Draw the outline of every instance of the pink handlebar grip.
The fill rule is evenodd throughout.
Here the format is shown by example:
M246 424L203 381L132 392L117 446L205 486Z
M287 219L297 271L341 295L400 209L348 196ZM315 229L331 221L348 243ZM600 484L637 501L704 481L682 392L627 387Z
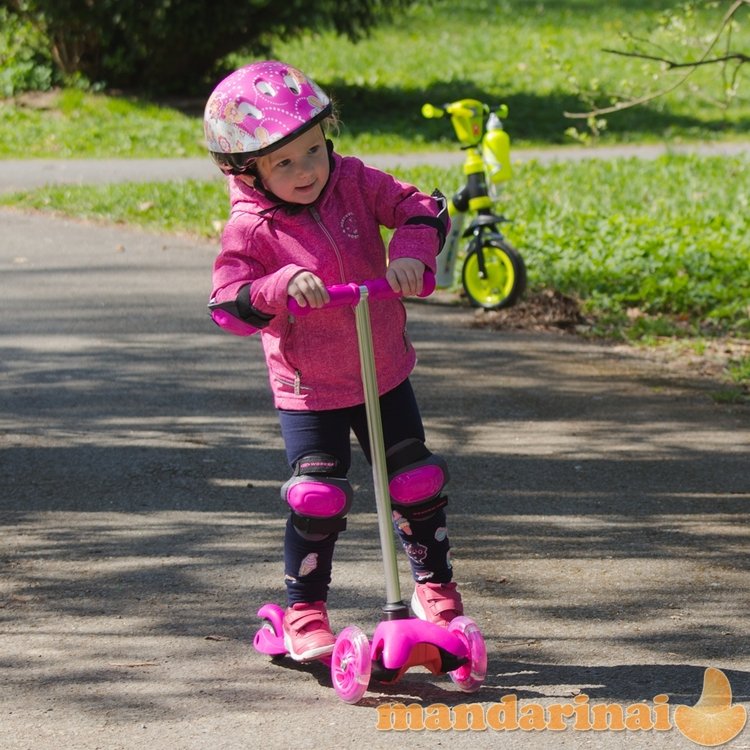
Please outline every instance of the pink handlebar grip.
M382 278L366 281L360 285L352 282L347 284L333 285L327 288L330 300L327 304L320 308L312 308L306 305L302 306L293 298L289 297L287 308L290 313L296 316L305 316L318 309L320 310L335 307L349 306L354 307L360 300L360 286L367 287L369 297L375 299L385 299L401 297L401 293L392 290L386 278ZM436 283L434 274L430 271L426 271L423 278L423 287L419 297L423 298L428 296L434 292Z

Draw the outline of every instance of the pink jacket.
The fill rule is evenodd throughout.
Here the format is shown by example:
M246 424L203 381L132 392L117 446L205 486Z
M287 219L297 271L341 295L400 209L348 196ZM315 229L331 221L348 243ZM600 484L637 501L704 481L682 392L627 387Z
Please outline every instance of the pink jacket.
M434 272L440 236L433 223L440 207L435 199L381 171L367 166L357 159L334 154L329 182L317 203L294 210L279 206L235 178L229 178L231 214L222 236L221 250L214 265L211 306L213 319L226 330L242 335L260 332L276 408L294 410L323 410L346 407L364 402L353 308L347 307L316 311L298 319L287 312L287 287L293 275L306 268L319 276L328 285L363 281L383 276L386 269L386 252L380 232L381 225L395 230L387 249L391 259L406 257L418 259ZM406 330L406 311L400 299L371 301L370 308L379 388L381 394L399 385L413 369L416 356Z

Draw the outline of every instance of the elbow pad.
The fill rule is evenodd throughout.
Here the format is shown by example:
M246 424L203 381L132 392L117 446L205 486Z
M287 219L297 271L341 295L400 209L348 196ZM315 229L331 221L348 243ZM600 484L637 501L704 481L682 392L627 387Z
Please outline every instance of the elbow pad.
M268 325L274 316L269 314L263 313L252 306L250 302L250 283L240 289L235 300L221 303L211 300L208 305L210 314L214 322L225 330L233 334L243 336L251 335Z
M444 195L436 188L430 196L437 202L439 209L437 216L416 216L408 218L405 224L421 224L431 226L437 231L439 240L438 249L438 254L442 251L450 225L450 220L448 210L448 202Z

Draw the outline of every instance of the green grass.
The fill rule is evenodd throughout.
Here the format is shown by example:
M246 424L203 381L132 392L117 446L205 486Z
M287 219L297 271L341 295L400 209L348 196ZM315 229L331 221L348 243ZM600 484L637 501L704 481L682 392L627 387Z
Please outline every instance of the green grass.
M326 34L275 45L278 56L296 61L333 92L340 105L345 128L357 138L358 148L408 148L441 142L448 147L451 136L444 123L423 121L419 113L422 102L440 103L468 96L491 102L508 102L510 110L509 128L517 145L558 144L568 142L564 131L573 124L562 112L589 109L581 97L593 90L628 96L654 90L656 65L603 52L603 47L623 48L619 35L628 31L652 36L655 43L667 43L666 34L653 31L660 10L675 7L675 0L621 0L605 3L598 0L554 0L546 2L523 0L478 0L471 3L437 2L430 8L421 5L400 19L397 28L379 28L367 42L355 45ZM667 139L712 139L726 137L750 137L750 82L745 74L744 99L727 112L709 102L723 88L718 67L710 67L699 72L686 87L645 107L629 110L609 118L602 140L622 142ZM705 10L696 26L704 34L716 25L722 12ZM734 36L734 45L740 49L750 48L750 29L742 28ZM609 104L607 96L599 96L598 103Z
M0 158L143 157L178 157L206 155L198 118L184 114L173 108L125 98L86 93L80 90L70 89L41 95L22 97L22 105L8 101L0 102Z
M750 205L750 183L745 177L750 166L746 158L667 156L652 161L624 160L519 164L500 206L511 221L505 229L510 240L523 252L531 288L554 288L583 300L588 311L597 318L599 330L639 338L668 335L750 335ZM156 230L184 232L214 238L227 213L226 185L221 180L84 187L54 187L0 198L0 205L18 205L95 219L133 224ZM437 185L449 192L458 176L455 170L421 167L397 171L397 175L429 191Z
M602 47L624 47L619 35L625 31L653 35L655 41L668 43L663 34L651 32L660 10L676 5L673 0L620 0L604 3L594 0L477 0L469 4L438 0L431 5L420 4L402 15L395 25L376 29L368 39L356 44L331 34L318 34L275 44L274 55L300 66L331 92L338 104L342 121L340 144L344 151L364 153L454 148L447 122L423 120L419 112L423 102L440 103L469 95L493 103L508 102L510 109L509 129L517 146L571 143L565 132L572 124L562 112L586 109L587 91L628 94L653 90L655 65L602 52ZM26 107L12 100L0 102L0 157L197 156L203 152L200 116L204 99L172 105L68 90L44 98L42 108L25 98ZM750 137L750 80L742 74L740 96L728 110L711 102L724 88L718 67L708 67L675 93L652 104L609 117L602 142L705 140ZM736 31L733 42L738 49L750 50L750 23ZM718 22L719 11L704 10L699 27L704 33ZM252 59L236 53L231 60L236 66ZM608 97L599 94L597 101L608 105Z
M228 212L228 198L224 181L189 181L114 184L93 186L56 186L12 194L0 194L0 206L16 206L89 220L132 225L159 232L188 234L201 237L217 237Z
M750 355L736 360L731 361L728 368L730 376L736 383L750 383Z
M631 335L638 338L651 334L727 332L750 336L750 182L747 178L750 162L745 158L670 156L651 161L625 160L561 163L538 169L521 170L509 191L506 210L515 220L507 231L529 260L531 280L583 299L601 321L610 320L629 329Z

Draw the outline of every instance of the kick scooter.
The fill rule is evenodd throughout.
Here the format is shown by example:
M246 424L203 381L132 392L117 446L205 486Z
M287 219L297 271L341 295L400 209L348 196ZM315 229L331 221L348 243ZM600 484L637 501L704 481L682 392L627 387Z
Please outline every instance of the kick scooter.
M401 296L393 291L384 277L358 285L353 283L328 287L330 300L326 307L349 306L354 308L371 451L371 458L380 542L384 568L386 601L382 609L385 618L376 626L371 642L359 627L351 625L341 630L329 657L332 683L337 695L346 703L357 703L364 695L372 678L382 683L395 683L410 668L420 666L437 675L447 673L461 691L473 692L479 689L486 675L487 657L484 640L476 623L467 616L456 617L447 628L409 616L409 608L401 598L391 507L370 323L369 300ZM286 654L282 626L284 610L276 604L265 604L257 613L265 621L254 637L254 649L275 658ZM434 275L426 273L421 297L429 296L435 288ZM298 316L316 312L308 307L301 307L291 298L288 310Z

